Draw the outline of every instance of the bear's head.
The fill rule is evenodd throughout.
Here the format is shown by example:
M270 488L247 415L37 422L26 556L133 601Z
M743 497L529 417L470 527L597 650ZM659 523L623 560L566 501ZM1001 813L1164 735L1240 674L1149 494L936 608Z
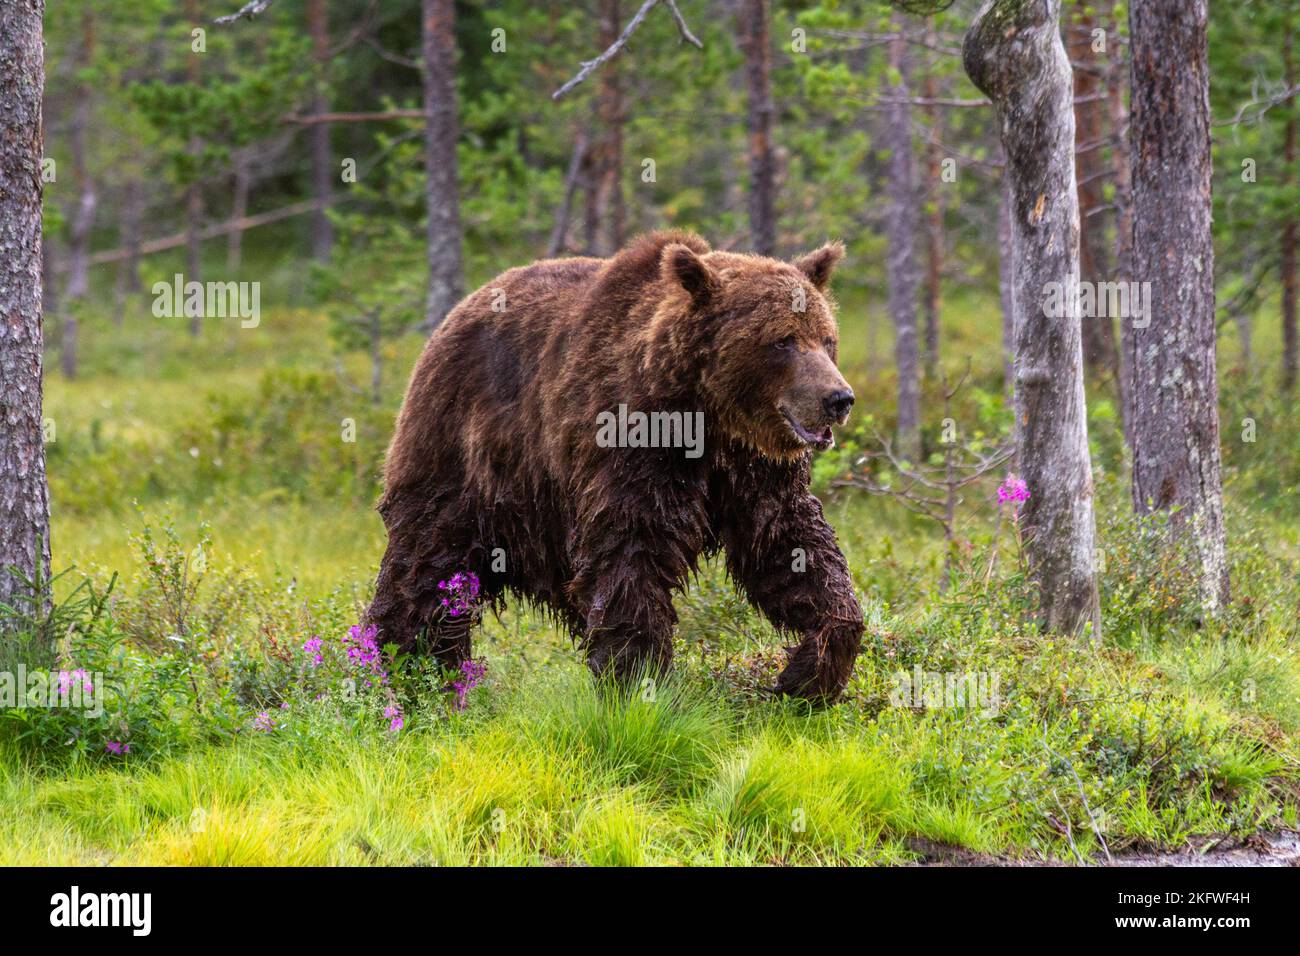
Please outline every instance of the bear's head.
M845 424L855 396L836 366L839 333L828 289L830 275L845 251L840 243L830 243L789 263L770 258L696 249L679 242L664 248L660 266L665 281L684 290L690 304L675 319L704 335L681 337L707 343L695 360L701 363L700 387L709 415L724 434L775 460L791 460L811 449L824 450L834 446L832 426Z

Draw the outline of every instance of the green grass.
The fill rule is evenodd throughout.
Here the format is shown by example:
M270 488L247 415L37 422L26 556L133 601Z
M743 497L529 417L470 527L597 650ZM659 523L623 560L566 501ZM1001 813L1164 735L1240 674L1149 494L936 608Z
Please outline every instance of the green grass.
M1295 657L1298 519L1279 500L1252 496L1253 468L1270 469L1278 446L1262 445L1234 465L1228 481L1238 604L1229 619L1204 627L1179 612L1169 579L1150 567L1123 520L1123 487L1100 481L1109 587L1141 596L1109 608L1114 628L1098 651L1041 639L1021 623L1021 597L1005 559L988 589L979 587L994 526L978 511L962 527L959 588L940 593L943 544L934 527L881 500L841 491L824 498L864 599L869 631L845 704L812 715L765 695L779 664L779 639L733 591L715 561L679 600L678 669L673 681L620 695L592 685L577 650L541 616L516 607L485 621L475 649L488 663L488 681L461 714L420 702L400 735L296 701L276 733L255 734L244 724L139 748L125 759L27 745L0 733L0 864L373 865L525 864L535 865L900 864L937 846L1021 860L1089 860L1130 848L1177 848L1196 835L1248 832L1296 823L1300 742L1300 661ZM355 477L376 464L419 341L408 338L390 347L381 409L340 385L319 315L268 309L261 330L211 327L199 344L143 320L119 330L89 322L84 379L48 382L47 412L59 428L51 458L56 566L125 574L113 613L126 622L148 588L130 535L169 512L182 542L210 526L213 564L261 584L264 608L240 606L221 651L263 660L268 631L292 648L317 628L340 630L363 602L384 544L370 486ZM982 390L957 412L964 428L1003 428L997 308L985 299L955 296L945 307L945 353L955 373L972 354L972 379ZM860 397L858 410L889 430L893 387L886 355L867 355L865 319L875 305L844 295L841 362ZM890 706L894 675L911 670L996 676L1000 700L992 710ZM1123 455L1102 409L1092 431L1101 469L1121 472ZM334 444L342 415L370 421L356 448ZM267 369L318 376L264 389ZM337 357L354 380L365 381L364 358ZM131 667L157 667L149 651L132 646ZM1225 368L1236 360L1230 339L1221 351ZM244 719L260 705L238 702Z

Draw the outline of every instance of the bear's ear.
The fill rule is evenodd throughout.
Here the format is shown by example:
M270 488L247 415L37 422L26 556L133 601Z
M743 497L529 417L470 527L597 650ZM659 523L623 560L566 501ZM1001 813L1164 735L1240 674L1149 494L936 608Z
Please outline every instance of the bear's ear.
M661 273L666 280L680 285L690 296L694 305L700 307L706 305L718 291L718 280L716 275L697 253L684 244L674 243L665 247L661 255Z
M796 259L793 264L804 273L818 290L823 291L827 288L832 272L845 253L845 247L841 242L836 241L827 243L816 250Z

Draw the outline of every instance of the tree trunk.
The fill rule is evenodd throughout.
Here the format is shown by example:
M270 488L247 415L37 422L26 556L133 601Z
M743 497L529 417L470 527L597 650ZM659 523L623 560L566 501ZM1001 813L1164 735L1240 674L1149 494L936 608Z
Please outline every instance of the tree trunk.
M142 287L139 269L142 220L143 216L143 192L141 182L135 174L131 174L123 186L122 205L119 234L119 244L128 252L118 266L115 283L115 299L114 322L119 328L124 324L127 296L140 292Z
M238 149L232 153L233 173L233 189L231 215L231 221L237 223L242 221L246 218L252 176L250 151ZM244 229L234 227L227 236L227 269L232 273L237 273L242 264L242 240Z
M938 107L932 105L925 108L932 136L926 147L928 200L927 207L927 262L924 307L924 364L927 376L934 377L939 359L939 321L944 261L944 194L942 178L942 151L939 143L943 113ZM924 98L932 103L939 97L934 69L927 71L923 91ZM932 48L938 44L934 26L934 17L927 19L926 41Z
M1252 319L1249 310L1245 308L1234 309L1233 320L1237 328L1241 351L1241 358L1243 370L1248 378L1252 375L1254 366L1253 353Z
M601 255L613 255L622 247L625 236L625 207L622 184L624 106L620 61L616 58L602 69L599 82L597 111L601 127L601 142L598 150L599 198L597 205L604 228L602 236L598 232L597 241ZM622 27L619 0L601 0L600 46L604 49L616 42Z
M202 243L201 232L205 213L201 182L196 169L192 173L194 178L188 185L186 195L187 221L186 266L187 270L186 281L202 282ZM197 87L200 81L200 55L191 50L188 55L187 68L187 79L190 84ZM186 11L190 25L196 25L202 22L196 0L187 0ZM190 318L189 329L191 336L197 338L202 332L202 319L201 310L197 310ZM192 136L189 142L189 151L196 163L202 151L202 143L198 136Z
M1073 65L1076 166L1076 177L1080 215L1080 271L1082 280L1094 284L1105 280L1108 272L1102 222L1097 212L1104 204L1102 185L1103 167L1101 145L1103 134L1102 117L1106 104L1094 98L1101 88L1102 68L1092 51L1091 30L1097 25L1094 15L1085 8L1076 7L1069 26L1068 52ZM1118 381L1118 353L1115 340L1114 319L1110 315L1081 316L1085 367L1096 376L1110 377Z
M21 603L22 588L7 569L13 566L26 577L49 577L49 506L45 470L42 400L42 98L44 79L42 28L44 0L13 0L0 6L0 143L0 279L0 603Z
M996 105L1012 198L1011 220L1014 266L1016 438L1021 474L1031 493L1020 514L1029 568L1039 592L1039 625L1046 631L1080 635L1090 626L1093 641L1100 638L1100 613L1094 567L1093 487L1088 451L1080 326L1077 308L1066 308L1064 317L1051 317L1045 306L1048 290L1064 292L1064 302L1078 302L1068 291L1078 289L1078 211L1074 167L1074 130L1072 76L1059 30L1060 0L986 0L964 38L963 59L968 76Z
M65 378L76 379L78 367L78 320L81 302L89 292L89 260L91 236L97 205L95 186L88 167L87 132L91 118L93 87L84 81L78 85L77 103L74 108L69 138L70 151L78 195L75 207L69 218L69 272L66 290L61 347L61 366ZM93 11L88 8L83 11L81 21L81 42L76 61L79 71L89 71L94 54L95 34Z
M1281 236L1280 267L1282 290L1283 388L1287 391L1294 390L1300 368L1300 338L1297 333L1297 249L1298 231L1295 210L1293 205L1284 223ZM1283 102L1287 115L1284 143L1284 183L1288 188L1294 185L1297 156L1297 128L1294 93ZM1288 13L1283 40L1284 82L1289 90L1296 89L1296 77L1294 65L1294 13Z
M1221 494L1213 247L1211 233L1211 149L1208 87L1207 0L1132 0L1129 11L1132 81L1133 279L1150 285L1150 321L1146 328L1132 330L1131 355L1134 383L1142 383L1133 396L1133 500L1138 513L1177 508L1173 520L1181 538L1193 549L1197 566L1188 570L1196 577L1205 611L1212 614L1229 599Z
M902 79L889 92L891 99L886 116L889 149L887 243L888 310L895 330L895 356L898 374L898 408L897 445L903 455L917 462L920 454L920 410L917 311L918 278L914 252L917 223L915 176L908 88L909 63L905 39L897 38L889 42L889 63ZM901 32L901 25L896 18L896 32Z
M334 170L330 139L332 123L316 123L309 128L313 196L322 205L313 213L310 227L313 256L320 261L329 261L334 241L334 232L327 208L332 199ZM308 28L312 42L314 58L322 75L317 77L311 108L314 114L329 113L330 103L326 82L323 75L329 60L329 36L327 0L308 0L307 8Z
M463 294L462 237L459 209L459 187L457 165L457 145L459 137L458 107L455 86L456 43L454 29L454 5L452 0L422 0L422 25L424 104L426 115L425 144L427 222L429 278L424 328L428 331L435 329Z
M768 4L767 0L743 0L740 10L740 46L744 56L747 96L748 157L750 177L749 210L751 242L756 253L767 256L775 255L776 248L775 199L775 173L771 136L774 107L771 91L771 70L772 56Z
M1113 280L1123 282L1132 279L1133 212L1129 139L1129 117L1125 99L1125 88L1128 71L1121 53L1118 30L1108 33L1107 103L1112 133L1111 147L1116 209L1116 241ZM1129 358L1132 333L1130 316L1122 315L1120 319L1120 340L1118 361L1121 422L1126 440L1132 441L1129 437L1134 388L1131 363ZM1113 3L1109 12L1115 12Z

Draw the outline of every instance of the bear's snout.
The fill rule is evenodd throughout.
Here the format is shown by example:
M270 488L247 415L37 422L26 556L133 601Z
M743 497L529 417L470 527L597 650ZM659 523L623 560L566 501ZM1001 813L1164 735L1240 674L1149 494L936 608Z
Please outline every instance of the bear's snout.
M854 394L850 387L833 391L823 398L823 408L829 417L842 424L846 419L855 400Z

